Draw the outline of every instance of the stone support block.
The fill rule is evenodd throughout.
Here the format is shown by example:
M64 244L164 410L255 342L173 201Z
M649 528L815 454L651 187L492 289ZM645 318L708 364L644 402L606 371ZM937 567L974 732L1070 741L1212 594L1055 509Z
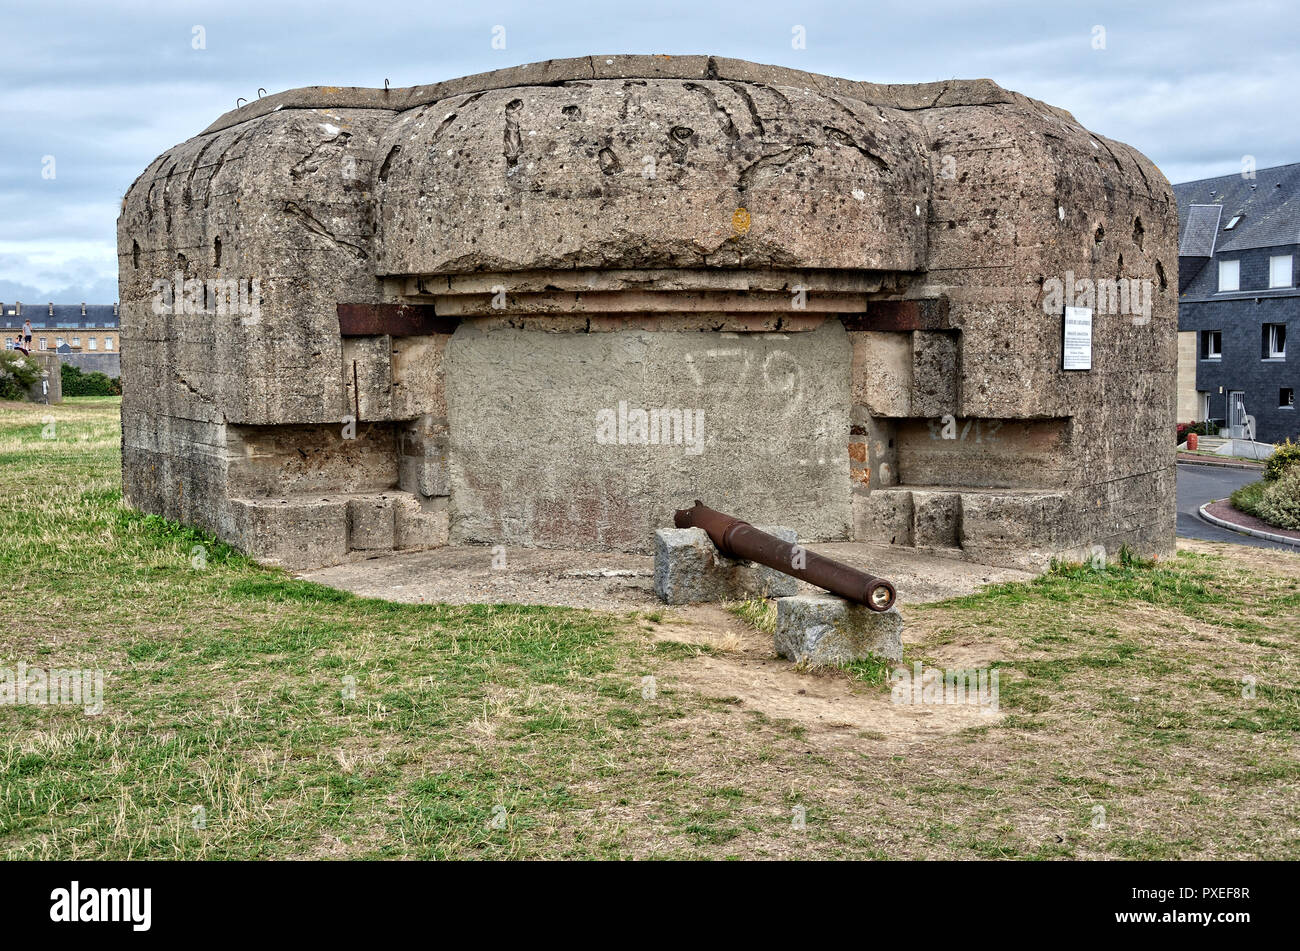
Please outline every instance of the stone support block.
M675 604L741 600L792 595L798 591L799 580L769 567L722 556L704 530L699 528L675 529L659 529L655 534L655 591L664 603ZM786 527L758 527L763 531L789 542L797 542L797 532Z
M867 607L833 595L824 594L783 597L777 600L777 620L774 642L777 654L796 662L820 665L844 663L874 656L898 662L902 659L902 619L896 607L884 612L875 612Z

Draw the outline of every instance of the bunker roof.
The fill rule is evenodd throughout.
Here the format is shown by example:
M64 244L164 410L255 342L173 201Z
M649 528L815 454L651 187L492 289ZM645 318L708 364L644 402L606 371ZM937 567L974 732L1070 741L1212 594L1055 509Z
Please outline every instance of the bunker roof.
M718 56L657 54L653 55L601 55L549 60L481 73L437 83L406 87L380 88L326 86L301 87L262 97L225 113L203 131L216 132L278 110L290 108L364 108L403 111L450 97L497 89L530 86L550 86L594 80L651 79L712 80L766 83L807 88L825 95L847 96L879 107L909 110L1019 102L1076 124L1074 117L1067 111L1005 89L990 79L954 80L916 84L876 84Z

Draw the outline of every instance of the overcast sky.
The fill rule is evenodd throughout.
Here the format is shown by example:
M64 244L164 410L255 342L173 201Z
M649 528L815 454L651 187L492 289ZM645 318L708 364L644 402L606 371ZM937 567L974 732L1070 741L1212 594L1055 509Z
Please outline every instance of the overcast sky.
M157 154L194 135L242 97L307 85L405 86L549 58L616 53L718 54L876 82L911 82L984 77L1069 110L1089 129L1133 145L1154 160L1173 182L1239 172L1246 154L1261 168L1300 161L1295 89L1300 88L1300 6L1293 0L1085 3L1062 0L911 0L875 3L829 3L614 0L594 5L550 0L515 3L304 0L300 2L78 0L0 0L0 300L116 301L115 222L125 189ZM804 27L806 49L792 48L794 26ZM491 46L495 26L505 27L505 50ZM194 27L202 26L206 49L194 49Z

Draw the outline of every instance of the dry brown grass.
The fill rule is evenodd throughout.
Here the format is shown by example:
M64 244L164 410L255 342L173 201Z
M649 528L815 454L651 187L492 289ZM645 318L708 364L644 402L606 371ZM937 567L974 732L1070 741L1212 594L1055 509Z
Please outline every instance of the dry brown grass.
M904 606L907 663L1000 668L1000 710L898 705L867 669L801 671L772 656L767 606L610 616L560 610L396 605L353 598L255 566L210 540L207 570L189 567L192 532L120 509L113 406L57 408L62 439L41 442L39 410L0 408L0 513L8 526L0 567L17 592L0 615L0 660L106 669L106 711L98 718L62 708L0 707L0 855L41 858L242 857L1293 858L1299 854L1296 735L1300 727L1300 555L1188 542L1169 564L1066 571L939 605ZM340 699L342 676L356 677L356 698ZM1242 677L1254 677L1254 697L1243 696ZM192 827L201 804L207 825Z

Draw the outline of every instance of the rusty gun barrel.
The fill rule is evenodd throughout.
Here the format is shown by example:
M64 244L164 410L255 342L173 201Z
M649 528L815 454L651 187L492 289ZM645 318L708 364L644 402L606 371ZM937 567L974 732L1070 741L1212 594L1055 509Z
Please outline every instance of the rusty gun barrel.
M887 611L896 601L896 591L892 583L812 552L763 532L746 522L713 510L697 500L692 508L676 511L673 522L677 528L697 527L703 529L723 555L756 562L800 579L879 612Z

